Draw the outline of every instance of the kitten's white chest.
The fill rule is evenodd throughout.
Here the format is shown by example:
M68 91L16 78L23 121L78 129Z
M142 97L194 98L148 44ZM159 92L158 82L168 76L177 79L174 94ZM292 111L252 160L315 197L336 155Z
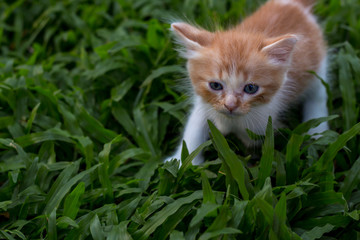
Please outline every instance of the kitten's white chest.
M263 135L267 122L262 118L258 118L255 120L251 117L247 116L235 117L231 117L221 116L222 114L218 114L214 119L211 119L222 134L226 135L232 133L236 135L246 146L248 146L254 143L249 137L247 133L246 128L257 134Z
M215 113L214 115L213 113L213 118L211 119L214 123L221 133L225 135L231 133L244 132L246 128L246 124L244 124L244 119L246 118L240 117L228 117L220 113Z

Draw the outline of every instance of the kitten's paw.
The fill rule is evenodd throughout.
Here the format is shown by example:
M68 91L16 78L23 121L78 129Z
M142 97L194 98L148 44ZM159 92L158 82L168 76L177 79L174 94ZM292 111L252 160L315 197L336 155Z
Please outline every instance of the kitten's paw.
M314 128L311 128L308 132L309 135L312 135L312 138L317 139L321 137L323 132L330 129L329 128L329 127L327 122L324 122L322 123L318 126ZM317 135L314 135L315 134Z

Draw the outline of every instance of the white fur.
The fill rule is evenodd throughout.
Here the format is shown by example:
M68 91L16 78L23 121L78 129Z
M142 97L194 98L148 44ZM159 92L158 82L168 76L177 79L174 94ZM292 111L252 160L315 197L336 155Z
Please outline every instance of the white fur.
M187 146L190 153L194 151L197 147L207 140L209 136L208 133L207 114L208 116L207 108L204 106L200 97L195 97L194 106L187 122L185 128L183 136L183 140L185 141ZM174 158L181 160L182 145L182 141L174 155L166 159L166 162ZM195 165L201 164L204 160L202 155L200 154L191 162Z
M316 78L313 82L308 88L307 92L305 96L305 99L303 107L303 122L311 119L323 117L328 116L327 101L327 96L326 89L323 85L320 80ZM324 58L321 63L318 74L326 83L327 79L326 72L327 60L328 59ZM310 129L309 134L311 135L315 133L320 133L324 131L329 129L327 121L314 128Z

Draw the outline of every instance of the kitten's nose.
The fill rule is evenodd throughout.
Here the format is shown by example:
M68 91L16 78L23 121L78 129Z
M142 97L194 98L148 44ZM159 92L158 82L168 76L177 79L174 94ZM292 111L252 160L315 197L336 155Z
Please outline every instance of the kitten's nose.
M230 113L238 107L237 102L237 98L233 95L229 95L227 96L226 96L224 105L230 112Z
M235 105L230 105L230 106L226 104L223 105L228 109L230 113L238 107Z

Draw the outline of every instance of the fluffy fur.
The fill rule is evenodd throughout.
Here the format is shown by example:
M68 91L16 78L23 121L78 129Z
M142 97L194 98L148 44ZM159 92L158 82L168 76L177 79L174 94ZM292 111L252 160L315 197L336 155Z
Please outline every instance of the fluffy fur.
M187 68L194 91L194 106L187 122L183 137L191 152L208 138L207 118L211 120L223 134L234 133L239 137L246 146L253 144L246 132L247 128L258 134L264 135L268 117L272 116L275 128L280 126L279 115L302 97L306 96L304 106L304 120L327 116L326 103L327 99L325 90L321 83L308 71L314 71L326 80L326 47L321 30L311 12L311 6L315 3L310 0L269 0L252 15L233 28L223 31L210 32L182 22L173 23L171 27L179 42L184 48L181 55L187 59ZM320 133L329 127L325 123L311 130L311 133ZM248 84L257 86L258 90L251 94L244 91ZM214 90L210 85L214 82L221 85L222 89ZM171 158L180 158L181 145ZM192 162L199 165L203 160L201 154Z

